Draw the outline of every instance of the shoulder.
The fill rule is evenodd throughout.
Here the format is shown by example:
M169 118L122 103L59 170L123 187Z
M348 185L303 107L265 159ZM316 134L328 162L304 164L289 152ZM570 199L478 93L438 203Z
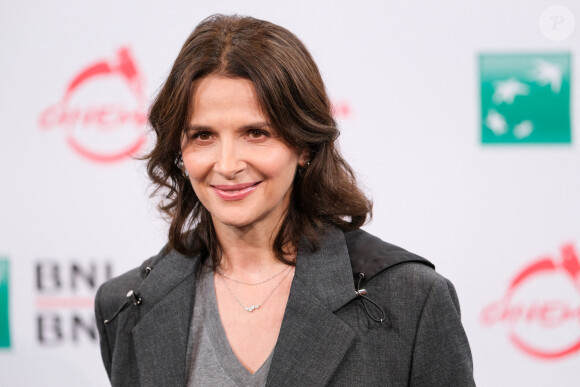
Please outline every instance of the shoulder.
M376 295L380 294L389 299L391 304L400 307L401 310L409 311L413 311L417 318L424 313L426 304L448 303L459 315L459 304L454 286L449 280L429 266L415 262L409 262L406 264L401 264L383 271L371 279L366 286L369 290L373 289Z
M169 255L169 251L166 245L159 253L147 259L139 266L107 281L100 285L95 297L95 306L99 308L101 312L104 316L108 316L114 313L117 308L127 300L127 293L131 290L135 291L139 289L149 272Z
M453 284L447 279L435 271L433 264L425 259L406 250L383 241L376 237L361 230L344 233L354 275L362 272L366 275L360 286L366 289L363 310L370 316L386 318L381 329L372 331L382 335L379 341L373 335L373 342L367 345L382 345L374 343L388 343L388 353L393 357L388 361L403 371L399 378L410 377L409 384L420 386L442 385L459 386L473 386L473 366L469 344L462 325L459 302ZM359 303L354 316L364 316ZM343 316L348 314L345 309Z
M126 381L132 381L137 380L137 371L135 367L132 331L142 319L150 315L157 305L168 297L172 300L171 305L184 306L189 300L188 296L192 294L195 281L185 281L196 273L200 262L199 256L185 256L165 246L160 253L144 261L142 265L106 282L99 287L95 299L95 309L96 323L100 338L101 355L105 366L113 385L127 385Z
M412 265L416 270L427 273L434 273L435 266L428 260L418 255L412 253L400 247L386 242L375 236L361 229L358 229L344 233L346 243L353 271L353 274L363 273L367 281L383 271L407 263L415 263L418 265Z
M435 267L429 260L395 245L388 243L362 230L358 229L350 232L345 232L345 238L355 281L358 282L358 277L361 272L365 275L361 283L369 292L369 296L387 301L392 306L397 306L406 311L414 310L419 315L424 304L431 299L445 298L459 309L455 290L451 282L435 271Z

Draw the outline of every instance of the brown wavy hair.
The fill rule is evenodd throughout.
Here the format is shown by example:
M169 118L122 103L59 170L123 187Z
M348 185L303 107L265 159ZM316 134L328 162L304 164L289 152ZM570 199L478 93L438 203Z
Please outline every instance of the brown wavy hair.
M332 114L332 108L317 66L303 43L291 32L277 25L250 17L214 15L201 22L188 37L176 59L166 81L156 97L149 113L149 122L157 137L155 147L146 157L148 174L155 188L154 193L165 192L165 198L158 207L171 219L169 231L169 246L185 255L201 254L203 258L212 256L214 269L218 266L221 259L221 249L212 224L211 215L198 199L187 177L183 176L180 151L181 140L192 113L191 108L196 82L210 74L250 80L254 85L259 105L275 131L292 148L309 151L309 165L296 171L289 206L273 243L274 253L281 262L293 264L285 257L296 249L301 239L313 249L317 249L319 238L326 224L333 224L344 230L357 229L371 217L372 204L357 186L353 171L339 153L336 142L339 132Z

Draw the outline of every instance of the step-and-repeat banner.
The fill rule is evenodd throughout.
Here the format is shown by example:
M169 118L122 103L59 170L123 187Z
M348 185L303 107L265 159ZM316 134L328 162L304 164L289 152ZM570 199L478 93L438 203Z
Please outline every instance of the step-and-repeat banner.
M375 205L374 218L365 228L384 239L433 260L439 272L453 281L460 295L463 321L472 346L477 384L483 386L578 386L580 363L580 203L579 99L580 5L577 1L422 1L336 1L154 2L132 1L66 2L0 2L0 103L2 127L0 146L1 215L0 220L0 386L104 386L109 384L100 359L93 310L93 296L100 283L135 266L165 245L167 225L157 212L141 156L151 145L152 137L146 125L147 110L187 35L199 21L214 13L239 13L273 21L295 32L311 50L327 84L341 129L340 146Z

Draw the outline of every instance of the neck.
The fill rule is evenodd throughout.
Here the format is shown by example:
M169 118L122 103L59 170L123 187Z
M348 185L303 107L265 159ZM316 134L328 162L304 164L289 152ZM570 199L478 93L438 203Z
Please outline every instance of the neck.
M255 280L276 271L279 271L284 264L276 258L273 247L274 240L279 230L279 226L266 228L258 226L250 226L243 228L231 227L214 224L214 228L222 249L222 255L220 265L221 269L225 272L235 276L240 279Z

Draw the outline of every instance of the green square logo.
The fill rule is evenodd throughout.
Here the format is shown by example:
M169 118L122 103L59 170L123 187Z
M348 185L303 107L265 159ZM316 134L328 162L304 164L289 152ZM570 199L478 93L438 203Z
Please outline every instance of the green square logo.
M9 310L9 261L6 259L0 259L0 348L10 348Z
M481 88L481 140L483 144L544 144L571 143L570 90L571 78L570 74L571 64L571 56L567 53L549 53L544 54L480 54L479 65Z

